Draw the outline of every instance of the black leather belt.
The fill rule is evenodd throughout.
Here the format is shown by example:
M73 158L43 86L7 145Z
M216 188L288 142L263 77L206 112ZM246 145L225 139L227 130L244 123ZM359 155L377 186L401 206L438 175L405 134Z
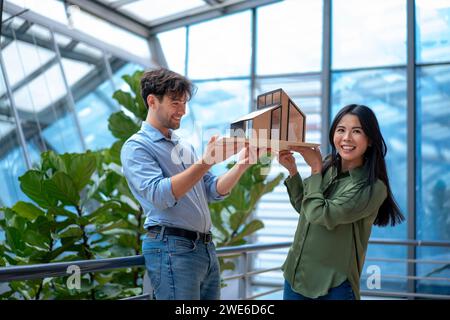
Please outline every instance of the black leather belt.
M194 241L199 240L200 240L204 243L210 243L212 240L212 235L211 233L207 233L207 234L178 228L170 227L165 227L164 230L164 235L171 235L183 237ZM160 226L151 226L147 228L147 230L152 233L157 233L161 232L162 227Z

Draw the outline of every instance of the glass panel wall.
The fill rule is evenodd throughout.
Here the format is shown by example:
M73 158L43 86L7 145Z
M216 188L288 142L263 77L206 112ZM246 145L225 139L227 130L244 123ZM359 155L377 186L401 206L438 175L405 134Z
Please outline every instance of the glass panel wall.
M160 42L169 69L183 75L186 73L186 28L178 28L170 31L158 34L157 36Z
M416 152L417 166L417 183L418 189L416 201L417 213L416 219L417 229L416 235L417 239L424 240L450 241L450 150L448 142L450 141L450 65L419 67L417 74L417 148ZM417 268L418 276L431 276L437 278L450 277L450 269L442 263L430 263L420 263ZM450 256L449 249L444 247L440 248L418 247L417 254L421 260L436 261L449 260ZM416 289L421 292L430 293L450 294L450 286L438 280L418 280Z
M188 76L193 79L214 79L227 77L246 76L250 76L251 40L251 11L243 12L195 25L189 28Z
M18 130L10 101L6 93L6 88L2 72L0 80L0 92L1 96L0 101L0 179L3 183L0 183L0 206L12 206L17 200L25 198L19 186L18 176L26 170L26 163L24 159L23 149L20 144Z
M448 146L450 135L450 35L450 0L432 1L416 0L416 49L418 65L416 69L416 142L416 187L417 193L416 200L416 239L423 240L450 241L450 201L450 150ZM450 270L448 262L450 258L450 252L448 248L442 247L419 247L416 252L417 258L423 262L418 264L416 272L419 277L432 277L432 279L419 279L416 283L416 290L421 293L445 294L450 296L450 285L441 279L450 277Z
M320 71L321 67L322 49L322 12L323 1L293 0L287 0L282 2L262 7L257 10L257 24L258 28L257 37L257 74L261 75L294 73L303 72Z
M5 28L4 34L10 41L2 51L8 78L13 79L11 88L15 102L22 124L26 140L31 144L31 149L35 148L36 152L31 159L33 163L39 161L39 153L48 150L54 150L61 153L72 151L82 151L83 148L67 90L65 86L59 58L54 49L53 39L49 30L44 28L37 28L26 22L16 29L12 24ZM61 51L61 56L64 60L67 56L65 51Z
M450 58L450 0L431 1L425 0L416 0L416 34L417 44L416 49L418 62L449 62Z
M406 0L382 0L378 1L364 0L332 0L332 46L333 50L332 59L332 65L333 69L344 69L351 68L380 66L402 64L406 64Z

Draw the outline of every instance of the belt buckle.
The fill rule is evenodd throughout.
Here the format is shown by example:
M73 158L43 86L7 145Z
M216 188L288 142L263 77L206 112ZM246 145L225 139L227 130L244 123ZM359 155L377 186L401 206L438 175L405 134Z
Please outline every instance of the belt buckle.
M208 234L204 234L204 238L203 240L205 241L202 241L206 244L210 243L212 240L212 234L210 233L206 233Z

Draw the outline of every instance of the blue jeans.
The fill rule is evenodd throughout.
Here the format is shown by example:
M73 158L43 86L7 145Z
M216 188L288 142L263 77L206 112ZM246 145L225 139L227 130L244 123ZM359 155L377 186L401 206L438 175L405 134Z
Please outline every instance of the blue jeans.
M168 235L162 235L158 234L147 234L143 241L143 253L147 270L153 290L154 298L158 300L218 300L220 297L220 277L219 264L214 245L212 242L206 244L199 240L194 241L183 237Z
M283 299L286 300L355 300L355 297L349 281L347 280L337 287L330 289L326 295L319 297L315 299L306 297L298 293L293 291L288 281L285 280L284 285Z

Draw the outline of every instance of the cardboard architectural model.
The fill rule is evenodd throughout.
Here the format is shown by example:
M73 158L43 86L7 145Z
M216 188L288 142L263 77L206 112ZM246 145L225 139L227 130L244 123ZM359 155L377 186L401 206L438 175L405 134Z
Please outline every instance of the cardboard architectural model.
M320 144L305 143L306 116L301 110L282 89L277 89L257 96L257 110L238 119L231 123L231 137L227 141L246 141L261 146L270 147L276 150L282 150L289 149L289 146L317 146Z

